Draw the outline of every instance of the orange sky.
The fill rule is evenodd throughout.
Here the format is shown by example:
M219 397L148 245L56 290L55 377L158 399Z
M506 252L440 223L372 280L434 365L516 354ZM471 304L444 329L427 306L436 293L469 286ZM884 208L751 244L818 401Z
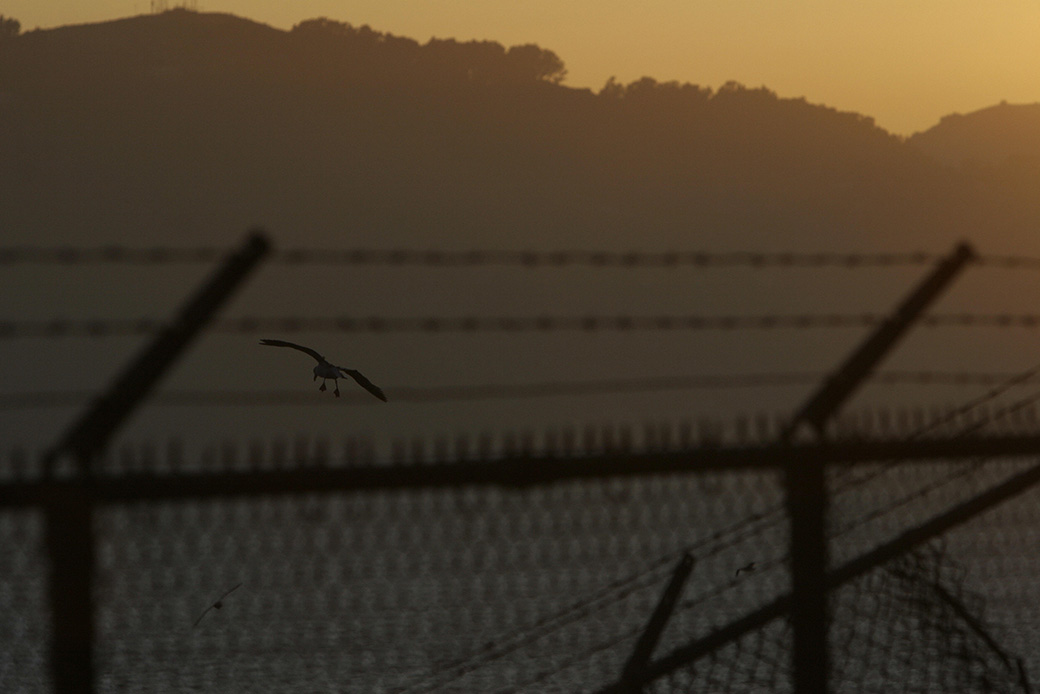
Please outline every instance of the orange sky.
M611 75L626 83L644 76L716 87L731 79L749 86L766 86L781 94L871 115L887 130L906 135L929 127L949 112L968 112L1006 100L1013 103L1040 101L1040 0L861 0L855 3L830 0L728 0L721 2L678 0L404 0L196 0L199 10L232 13L286 29L306 18L323 16L425 41L431 36L495 40L504 44L535 43L555 51L568 65L568 85L599 89ZM150 11L151 0L3 0L0 13L20 20L24 30L123 17Z

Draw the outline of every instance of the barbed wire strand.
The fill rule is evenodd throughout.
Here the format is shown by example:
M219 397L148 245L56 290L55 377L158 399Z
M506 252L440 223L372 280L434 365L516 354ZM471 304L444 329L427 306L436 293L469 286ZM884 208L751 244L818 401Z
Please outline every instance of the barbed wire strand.
M956 466L956 469L945 478L922 487L895 500L886 506L873 509L835 533L832 537L836 537L880 517L917 499L922 498L953 481L967 476L976 471L987 458L981 457ZM994 413L990 418L967 425L959 432L958 437L966 436L986 426L1030 407L1040 401L1040 391L1018 400ZM890 470L899 463L893 461L884 466L878 473L869 478L873 479ZM857 486L863 483L857 480Z
M547 251L474 249L457 251L433 249L314 248L297 247L273 251L267 262L289 265L349 265L451 267L501 266L546 267L582 266L607 268L690 267L810 268L829 267L849 268L915 266L940 262L946 255L922 251L867 253L859 252L719 251L615 251L566 249ZM144 265L211 263L227 255L232 249L212 246L183 247L165 246L139 247L112 244L100 246L18 246L0 247L0 264L71 265L110 264ZM972 261L977 265L1005 268L1040 269L1040 258L1020 255L984 255Z
M310 246L274 250L267 262L291 265L358 265L443 267L492 266L553 267L577 266L630 268L691 266L696 267L806 268L829 267L850 268L912 266L936 263L945 258L944 254L920 251L867 253L854 252L733 251L727 252L695 250L634 251L610 251L581 249L541 250L506 250L474 249L457 251L433 249L314 248ZM137 247L112 244L100 246L16 246L0 247L0 264L72 265L105 264L182 264L215 262L230 253L233 249L210 246L183 247L169 246ZM983 255L972 261L975 265L1014 269L1040 269L1040 258L1020 255Z
M934 430L957 420L993 401L1013 388L1036 380L1040 373L1040 363L1030 368L1016 374L1009 375L983 394L934 418L907 436L907 440L916 439ZM897 459L883 465L879 470L857 477L853 471L846 473L843 479L839 477L835 491L839 493L849 488L862 485L886 473L900 463ZM963 437L993 420L984 420L980 422L968 424L957 435ZM998 419L1023 409L1028 405L1022 405L1009 410L1005 408L992 419Z
M662 267L685 266L708 267L815 267L826 266L859 267L926 264L940 260L943 255L923 252L897 253L839 253L667 251L653 252L638 251L562 250L549 251L476 249L457 251L430 249L376 249L366 248L344 249L298 247L272 251L267 262L291 265L300 264L452 267L485 266L561 267L566 266L617 267ZM138 247L109 245L92 247L42 247L20 246L0 248L0 264L174 264L214 262L229 253L231 249L208 246L198 247Z
M599 332L777 330L837 329L875 327L885 322L888 318L878 313L855 314L803 314L723 315L677 314L668 315L476 316L449 317L445 316L407 317L372 316L364 317L242 317L216 320L207 328L211 333L246 335L270 334L327 333L333 332L382 334L401 333L498 333ZM0 339L102 338L156 334L168 326L165 320L144 317L132 319L98 319L0 320ZM1040 329L1040 314L984 314L957 313L922 315L916 325L926 328L971 327Z
M385 388L395 402L420 404L500 399L524 399L550 397L602 395L666 391L746 389L801 386L818 383L827 373L791 371L720 375L679 375L659 377L509 384L505 383L455 386L398 386ZM153 406L175 407L224 406L251 407L292 406L349 406L370 404L370 398L362 393L346 393L338 400L314 397L311 393L298 390L167 390L154 394L148 403ZM1005 381L1011 376L1006 373L922 371L887 371L874 374L869 383L889 386L908 385L969 387L994 385ZM65 407L80 405L99 395L95 390L69 390L1 393L0 411ZM930 426L937 426L966 412L963 407L948 412L941 418L931 420ZM1040 374L1033 373L1024 382L1040 381Z

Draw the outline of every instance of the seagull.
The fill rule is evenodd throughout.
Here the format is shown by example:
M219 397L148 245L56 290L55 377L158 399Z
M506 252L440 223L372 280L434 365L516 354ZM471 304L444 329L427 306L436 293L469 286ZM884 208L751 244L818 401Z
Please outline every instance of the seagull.
M223 600L229 595L240 587L243 583L239 583L224 594L216 601L206 608L193 625L193 628L197 626L208 612L212 609L222 609L223 605Z
M744 566L737 569L735 573L735 577L739 576L743 572L753 572L755 569L755 562L751 562Z
M334 395L340 398L340 391L338 387L338 377L350 376L361 386L377 398L386 403L387 399L382 390L371 382L357 370L348 369L331 364L320 354L315 350L287 341L271 339L262 339L259 344L269 346L289 347L307 353L319 363L313 368L314 380L320 377L324 380L319 390L326 391L326 379L333 379L335 387Z

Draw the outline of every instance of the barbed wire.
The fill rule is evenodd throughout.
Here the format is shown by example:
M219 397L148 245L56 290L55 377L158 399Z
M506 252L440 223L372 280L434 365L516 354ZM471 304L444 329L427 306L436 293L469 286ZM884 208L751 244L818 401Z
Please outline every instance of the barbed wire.
M696 549L708 545L707 556L717 553L765 527L770 527L780 522L785 507L779 505L751 515L708 537L692 543L682 550L697 556ZM850 524L828 535L829 542L861 525L884 515L905 504L966 476L978 468L981 459L960 467L954 473L921 488L895 502L856 519ZM1040 372L1040 365L1005 377L997 386L986 393L963 404L957 411L961 414L987 404L1012 388L1032 381ZM687 610L734 587L739 581L731 580L685 599L680 604L679 609ZM660 573L668 561L680 554L674 551L659 558L643 571L637 572L627 579L630 583L648 576ZM1034 393L993 414L993 419L1003 418L1040 400L1040 393ZM600 647L581 654L586 657L633 636L639 629L626 630ZM790 553L762 563L760 571L776 569L790 560ZM569 658L563 665L549 668L539 674L538 681L548 678L575 663ZM976 422L961 431L965 435L979 426ZM832 492L836 495L849 489L840 485ZM922 428L922 433L937 425L931 423ZM913 434L908 438L913 438L920 434Z
M792 371L732 374L679 375L643 378L561 381L511 384L505 383L423 387L409 386L389 387L385 389L399 403L434 403L499 399L520 399L565 396L603 395L647 392L804 386L820 382L828 373ZM311 393L297 390L192 390L163 390L150 399L150 405L171 407L226 406L322 406L367 405L371 399L363 393L346 393L339 400L314 398ZM969 387L998 385L1013 375L1004 373L937 371L893 371L875 373L869 382L878 385L922 385ZM65 390L0 393L0 410L33 409L82 405L99 394L92 390ZM1028 382L1040 382L1040 375L1033 374Z
M912 501L923 497L974 472L981 465L981 458L954 469L953 473L922 487L892 503L867 513L839 530L828 533L829 542ZM721 551L727 544L737 544L741 533L750 534L758 531L758 527L768 527L778 523L784 508L779 505L750 516L726 529L724 533L716 533L712 539L716 542L708 553ZM1040 364L1025 371L1012 375L995 388L980 397L972 399L959 408L962 412L976 409L995 399L1011 388L1033 380L1040 371ZM733 579L680 602L679 609L687 610L734 587L739 581ZM1000 419L1040 401L1040 391L1020 399L995 413L992 419ZM758 571L774 570L790 561L790 553L762 563ZM605 643L603 647L585 653L586 657L633 636L639 629L624 632ZM572 665L573 661L569 660L561 666L548 669L539 674L539 680L547 678ZM643 575L660 572L662 562L659 558ZM962 435L966 435L986 422L973 424L962 429ZM836 495L848 490L840 486L831 492ZM698 542L685 549L692 553ZM923 431L930 429L933 425L927 425ZM670 558L675 556L674 552L666 556Z
M86 247L63 246L59 247L39 247L21 246L0 248L0 264L53 265L133 264L159 265L164 264L210 263L222 258L231 252L229 248L206 247L130 247L118 245Z
M675 314L671 315L473 316L452 317L442 316L395 317L386 316L280 317L261 317L249 316L216 320L207 328L212 333L250 335L259 334L331 333L451 333L592 332L773 330L778 329L806 330L875 327L890 319L886 315L871 313L856 314L803 314L721 315ZM165 320L143 317L128 319L94 319L0 320L0 339L29 338L96 338L155 334L169 326ZM1019 328L1040 328L1040 314L983 314L958 313L924 315L915 325L931 328L952 327Z
M876 508L851 521L848 525L834 533L835 537L878 518L900 507L925 496L951 482L974 473L987 458L978 458L958 466L945 478L920 488L891 502L885 506ZM947 421L954 420L972 410L977 410L1005 393L1014 387L1023 385L1035 379L1040 372L1040 364L1020 374L936 421L935 426L942 426ZM959 428L958 437L967 436L985 427L1009 418L1036 405L1040 400L1040 390L1004 406L976 421L964 424ZM849 475L836 486L835 493L839 493L874 480L887 473L899 465L901 461L889 461L875 471L859 477ZM921 429L922 434L933 426ZM917 436L913 434L908 440Z
M453 667L433 673L406 691L413 691L417 686L421 692L432 692L460 679L466 675L517 650L524 645L540 639L577 619L582 619L628 596L632 591L656 585L663 581L670 563L686 552L701 560L713 556L782 521L785 506L777 505L748 516L713 533L659 556L647 566L608 585L556 614L547 615L528 627L515 630L505 638L511 643L504 647L488 647L456 662ZM831 541L857 527L970 474L976 462L967 469L961 467L952 474L920 489L904 498L857 519L851 524L827 536ZM1030 369L1001 376L997 386L981 396L969 400L956 410L960 414L979 408L1013 388L1033 381L1040 372L1040 364ZM625 629L604 642L570 657L562 663L543 669L530 683L543 681L597 653L632 638L642 630L642 624ZM734 578L680 601L679 609L688 610L718 596L739 584L739 580ZM993 419L1002 418L1040 399L1040 395L1032 394L993 414ZM759 572L778 569L791 559L788 553L773 559L760 562ZM839 484L833 492L837 495L849 489ZM929 423L922 430L921 434L940 424ZM938 422L946 422L946 416L941 416ZM979 425L974 423L965 433Z
M299 247L273 251L267 262L289 265L321 265L459 267L495 266L544 267L584 266L609 268L684 267L716 268L739 267L764 268L808 268L831 267L854 268L931 265L945 258L943 254L919 251L882 253L836 252L766 252L744 251L726 252L669 250L656 252L636 251L558 250L554 251L477 249L457 251L430 249L379 249L363 248L347 249ZM103 245L99 246L13 246L0 248L0 264L73 265L107 264L146 265L212 263L228 254L231 249L211 246L188 247ZM974 264L1006 268L1040 269L1040 258L1014 255L994 255L977 257Z
M927 264L941 259L942 255L922 252L900 253L823 253L670 251L652 252L634 251L624 252L584 250L532 251L482 250L352 249L293 248L273 251L267 262L293 265L300 264L454 267L477 266L514 266L663 267L684 266L707 267L811 267L830 266L859 267ZM229 253L229 249L216 247L153 247L143 248L110 245L95 247L0 247L0 264L174 264L214 262Z

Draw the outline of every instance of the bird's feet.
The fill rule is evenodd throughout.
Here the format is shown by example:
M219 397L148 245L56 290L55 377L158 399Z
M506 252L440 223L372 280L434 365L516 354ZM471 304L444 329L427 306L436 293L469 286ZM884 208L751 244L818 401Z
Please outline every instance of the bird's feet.
M327 390L326 384L323 381L323 384L319 387L319 391L323 392Z
M337 398L340 397L340 391L337 386L335 390L334 389L334 394Z

